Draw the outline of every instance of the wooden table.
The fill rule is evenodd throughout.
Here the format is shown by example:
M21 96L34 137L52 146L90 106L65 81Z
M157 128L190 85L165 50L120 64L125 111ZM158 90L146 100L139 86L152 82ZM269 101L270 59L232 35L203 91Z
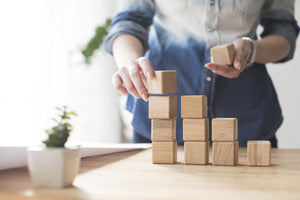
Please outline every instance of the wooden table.
M240 149L240 157L239 165L234 167L212 166L186 165L182 164L183 160L183 148L178 148L178 161L180 162L175 165L153 165L151 162L151 149L119 153L110 155L91 157L82 160L80 173L77 177L74 183L74 187L62 189L54 188L34 188L31 184L28 174L27 169L23 168L0 171L0 199L10 200L29 199L39 199L43 200L58 199L149 199L236 199L240 200L243 199L276 199L285 200L300 199L300 149L272 149L272 167L248 167L246 164L246 149Z

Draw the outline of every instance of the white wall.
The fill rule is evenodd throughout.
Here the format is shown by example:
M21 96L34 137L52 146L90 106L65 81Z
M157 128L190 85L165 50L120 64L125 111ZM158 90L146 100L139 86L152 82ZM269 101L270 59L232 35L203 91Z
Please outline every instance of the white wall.
M79 116L71 121L74 125L74 131L70 139L71 142L120 142L120 130L118 97L112 88L111 77L116 68L112 56L98 52L92 66L85 66L79 50L90 38L94 33L96 26L104 23L107 17L113 17L115 10L115 1L97 0L30 0L26 1L20 0L2 1L0 8L0 22L1 26L0 49L0 144L30 144L40 142L46 135L43 131L51 124L49 120L52 116L52 107L62 105L66 105L77 112Z
M300 148L300 39L298 38L297 42L297 46L294 58L292 61L282 64L272 64L268 65L268 69L270 73L276 87L282 108L284 117L284 122L277 134L279 142L279 147L284 148ZM295 15L298 22L300 25L300 1L296 0L295 9L296 12Z

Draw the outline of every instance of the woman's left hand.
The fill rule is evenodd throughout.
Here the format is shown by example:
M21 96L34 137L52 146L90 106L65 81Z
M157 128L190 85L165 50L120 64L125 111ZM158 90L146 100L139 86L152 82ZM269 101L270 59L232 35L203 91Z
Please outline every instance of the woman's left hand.
M250 58L252 51L252 46L250 41L241 39L240 37L233 42L235 50L235 57L233 63L233 65L226 65L211 63L206 63L205 67L211 70L215 73L218 74L227 78L237 78L240 74L245 68L247 62Z

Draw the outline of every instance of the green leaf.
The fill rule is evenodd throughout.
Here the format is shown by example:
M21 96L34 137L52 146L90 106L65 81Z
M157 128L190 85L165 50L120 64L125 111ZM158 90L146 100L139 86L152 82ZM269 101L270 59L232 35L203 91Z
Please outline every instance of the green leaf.
M68 112L65 114L70 115L77 116L77 114L76 113L71 111L72 112Z
M62 111L64 110L60 107L55 107L56 110Z
M91 58L96 50L101 46L104 40L104 39L108 33L112 21L111 19L107 19L104 25L96 27L95 34L90 40L85 47L81 52L84 57L86 64L90 63Z
M62 119L70 119L70 117L65 115L64 116L63 114Z
M71 127L73 126L69 123L65 123L63 124L67 127Z

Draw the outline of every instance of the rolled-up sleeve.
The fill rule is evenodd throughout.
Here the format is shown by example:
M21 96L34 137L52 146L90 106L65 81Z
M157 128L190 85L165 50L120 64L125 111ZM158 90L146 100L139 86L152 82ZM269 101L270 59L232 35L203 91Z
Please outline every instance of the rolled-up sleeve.
M111 28L107 37L104 43L105 49L108 53L112 54L112 46L114 39L120 35L125 34L129 34L134 36L138 38L142 43L145 52L149 49L148 40L148 28L152 23L155 10L154 4L152 0L125 0L120 7L119 12L116 16L112 22Z
M293 58L295 50L296 44L296 40L298 36L299 32L299 27L294 17L294 0L267 0L262 13L260 24L264 27L264 31L262 32L261 37L265 37L269 35L279 35L287 39L291 46L291 50L288 56L277 62L284 62Z

